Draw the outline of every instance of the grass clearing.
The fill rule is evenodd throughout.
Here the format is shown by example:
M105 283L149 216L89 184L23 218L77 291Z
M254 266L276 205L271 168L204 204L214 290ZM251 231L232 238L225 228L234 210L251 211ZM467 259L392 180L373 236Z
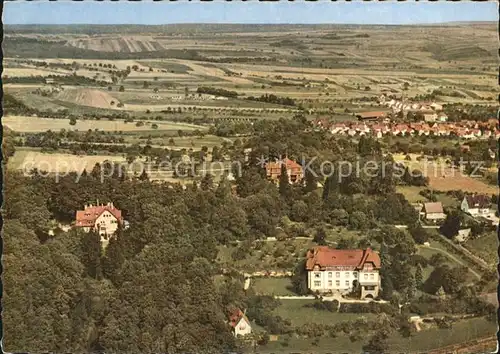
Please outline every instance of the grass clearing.
M463 320L453 324L452 329L444 329L434 328L418 332L409 338L404 338L398 334L391 335L389 339L389 347L391 351L408 353L420 351L424 351L432 349L465 342L480 338L494 335L497 330L497 323L489 321L484 318L472 318L474 319Z
M498 262L498 254L497 252L499 244L498 243L498 237L496 232L490 232L480 237L467 241L464 246L472 252L472 253L486 261L489 265L495 266Z
M466 342L494 335L497 330L497 323L488 321L484 318L472 318L474 319L463 320L453 324L452 329L439 329L434 327L415 333L409 338L405 338L396 332L391 333L388 339L389 347L391 353L416 353L428 351L433 349ZM362 347L369 339L371 335L367 334L364 340L353 342L346 336L339 335L335 338L320 338L315 346L314 339L294 338L290 338L287 345L284 345L283 336L277 341L269 342L266 346L257 348L257 353L263 354L280 353L309 353L322 354L345 353L358 353L362 352ZM492 347L491 350L496 349Z
M267 295L286 296L297 295L288 288L292 285L290 278L286 277L283 278L252 278L251 282L251 286L257 294Z
M397 186L396 189L397 193L401 193L407 199L409 203L425 202L429 201L425 197L419 194L420 191L424 190L424 188L415 186Z
M224 265L235 268L248 273L259 271L275 270L292 271L298 261L304 257L307 250L315 245L311 240L291 240L287 241L278 241L262 242L262 246L260 250L251 249L247 251L246 258L239 260L233 260L232 255L239 246L219 246L218 262Z
M314 300L304 299L306 300L281 300L280 306L274 310L274 314L278 315L286 319L290 320L293 326L299 326L311 323L326 324L333 324L346 321L351 321L363 318L369 319L375 319L378 315L370 313L346 313L330 312L326 310L318 310L311 307L305 307L305 305L312 304L316 301Z
M431 248L424 246L418 246L418 254L424 257L428 260L433 256L437 254L441 254L445 256L448 260L444 263L451 267L458 267L463 265L448 257L445 250L438 246L436 242L431 244ZM429 265L422 269L423 278L424 282L430 275L434 269L434 266ZM467 277L472 279L473 278L472 274L468 273Z

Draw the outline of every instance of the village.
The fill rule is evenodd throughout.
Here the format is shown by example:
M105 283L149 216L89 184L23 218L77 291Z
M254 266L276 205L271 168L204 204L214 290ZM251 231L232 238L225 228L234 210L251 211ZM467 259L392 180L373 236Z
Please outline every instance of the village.
M442 111L443 106L434 102L404 104L393 99L389 102L385 102L385 95L378 102L383 106L387 106L392 109L388 111L362 112L357 113L358 122L349 121L341 122L333 122L326 119L316 119L314 123L316 128L328 131L335 135L354 137L368 135L378 138L386 136L408 136L447 137L468 140L500 138L500 130L498 126L498 119L492 118L482 122L466 120L454 122L447 122L448 116Z

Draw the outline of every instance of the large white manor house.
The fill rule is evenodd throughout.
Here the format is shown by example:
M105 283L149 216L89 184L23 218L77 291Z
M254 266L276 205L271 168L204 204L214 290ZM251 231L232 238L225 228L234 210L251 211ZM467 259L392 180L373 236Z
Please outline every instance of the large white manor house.
M308 281L308 288L313 292L346 294L352 292L358 283L361 289L361 298L377 298L380 288L380 280L379 271L381 263L379 255L369 248L365 250L359 249L343 250L331 248L327 246L318 246L308 251L307 255L306 266Z

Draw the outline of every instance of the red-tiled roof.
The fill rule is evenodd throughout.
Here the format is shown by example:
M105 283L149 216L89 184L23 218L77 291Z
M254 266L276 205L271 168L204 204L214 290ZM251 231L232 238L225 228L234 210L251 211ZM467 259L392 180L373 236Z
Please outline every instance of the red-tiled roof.
M121 210L118 209L111 205L102 205L98 206L85 207L85 210L80 210L76 212L76 226L86 227L90 227L94 226L97 218L105 211L109 212L120 222L122 222Z
M230 313L229 318L229 323L233 328L236 327L239 322L240 322L241 318L244 318L247 323L250 323L248 319L242 311L238 308L236 308Z
M425 203L424 205L424 209L426 213L444 213L442 203L440 202L435 202L431 203Z
M361 249L354 249L348 250L334 249L327 246L319 246L309 250L307 254L306 269L312 270L316 264L321 268L326 267L343 266L347 266L359 268L362 268L365 263L373 263L375 268L380 268L380 258L378 254L369 248L365 250Z
M281 173L281 167L284 162L285 165L287 170L291 170L294 171L300 169L301 171L302 167L302 166L296 162L287 158L277 162L270 162L266 164L266 170L267 170L269 174L271 171L277 173Z

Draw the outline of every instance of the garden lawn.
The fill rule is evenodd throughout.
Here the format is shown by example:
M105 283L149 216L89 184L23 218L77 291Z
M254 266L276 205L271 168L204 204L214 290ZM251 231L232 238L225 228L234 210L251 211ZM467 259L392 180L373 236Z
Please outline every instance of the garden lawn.
M389 348L388 352L395 353L415 353L428 351L432 349L436 349L450 345L458 344L494 335L497 329L496 323L488 321L483 318L475 318L454 323L452 329L444 329L432 328L415 333L409 338L404 338L398 332L393 332L388 339ZM309 353L322 354L345 353L360 353L364 344L368 342L372 334L367 334L365 340L353 342L346 336L339 335L337 338L320 338L317 342L312 338L307 339L303 338L290 338L284 346L285 336L280 336L277 342L269 342L266 346L258 347L256 353L267 354L276 353Z
M498 246L498 240L496 232L490 232L478 238L470 240L465 243L465 247L477 256L481 258L491 265L496 265L498 262L498 256L497 252Z
M292 285L290 277L285 278L252 278L250 287L259 295L275 295L279 296L296 295L289 289Z
M330 312L326 310L320 310L310 307L305 307L303 305L312 304L317 300L311 300L307 299L301 300L284 300L282 299L279 307L274 310L274 314L282 317L282 318L290 320L293 326L299 326L310 323L327 324L331 325L336 323L348 321L353 321L364 317L369 320L376 318L377 314L367 313L346 313Z

